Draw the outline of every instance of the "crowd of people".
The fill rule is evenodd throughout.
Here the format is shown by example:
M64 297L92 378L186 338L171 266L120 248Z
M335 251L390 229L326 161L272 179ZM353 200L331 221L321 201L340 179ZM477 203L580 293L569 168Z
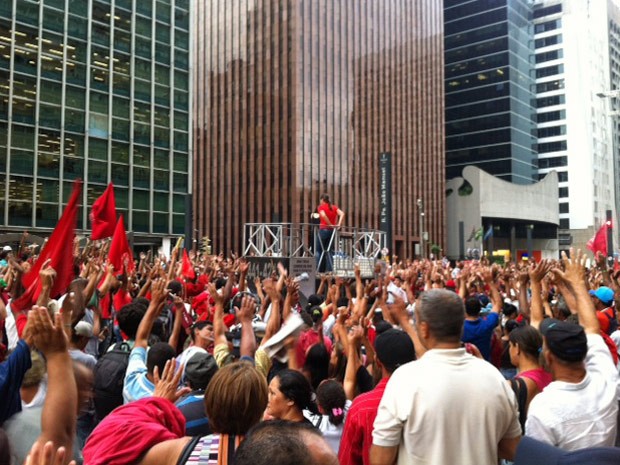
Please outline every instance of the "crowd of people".
M321 273L316 293L306 297L281 263L270 276L248 276L249 264L243 258L187 252L176 246L167 257L141 253L138 260L117 270L107 262L106 240L74 248L73 276L64 289L58 289L58 272L29 247L6 247L0 254L0 464L175 464L457 464L489 465L513 460L515 464L580 463L620 463L618 431L620 333L616 308L620 300L620 271L608 268L605 258L598 256L589 269L580 250L558 259L497 265L486 261L411 260L377 265L374 279L362 279L359 268L350 281ZM24 278L36 270L36 285L26 287ZM26 306L22 295L33 287L36 293Z

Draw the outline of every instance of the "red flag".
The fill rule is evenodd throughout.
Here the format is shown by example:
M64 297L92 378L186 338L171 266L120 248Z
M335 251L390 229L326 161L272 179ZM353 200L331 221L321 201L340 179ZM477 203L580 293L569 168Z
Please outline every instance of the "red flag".
M114 233L108 254L108 262L114 266L115 271L122 272L124 269L124 261L128 260L127 272L132 272L135 268L133 257L133 254L129 246L125 231L123 215L120 215Z
M40 269L47 259L50 259L50 266L56 271L57 275L49 296L53 298L65 292L73 277L73 243L75 236L75 232L79 203L82 187L82 180L75 180L72 193L68 203L63 213L49 239L43 248L37 260L29 272L23 276L22 281L24 288L30 289L34 282L38 280Z
M182 270L182 274L186 279L190 280L194 280L196 276L194 268L189 257L186 249L183 249Z
M587 243L587 247L596 255L597 252L601 252L605 256L607 256L607 225L605 222L599 229L593 238L590 239Z
M114 187L112 183L109 183L109 185L101 196L93 203L90 218L92 227L91 240L97 240L113 236L116 224L116 211L114 191Z

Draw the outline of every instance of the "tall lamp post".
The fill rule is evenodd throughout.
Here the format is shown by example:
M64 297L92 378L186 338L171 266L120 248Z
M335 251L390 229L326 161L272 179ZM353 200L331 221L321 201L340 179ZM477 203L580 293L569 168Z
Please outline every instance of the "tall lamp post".
M423 260L425 257L425 253L424 230L424 216L425 218L424 204L422 199L417 199L417 205L419 209L419 226L420 248L420 255Z

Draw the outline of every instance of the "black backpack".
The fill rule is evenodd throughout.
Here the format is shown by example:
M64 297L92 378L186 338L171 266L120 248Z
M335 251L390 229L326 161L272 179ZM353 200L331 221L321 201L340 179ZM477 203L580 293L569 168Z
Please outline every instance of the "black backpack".
M127 369L131 350L129 346L125 341L116 346L110 351L105 353L97 362L94 372L94 402L97 421L100 421L117 407L123 405L123 396L122 394L125 374Z

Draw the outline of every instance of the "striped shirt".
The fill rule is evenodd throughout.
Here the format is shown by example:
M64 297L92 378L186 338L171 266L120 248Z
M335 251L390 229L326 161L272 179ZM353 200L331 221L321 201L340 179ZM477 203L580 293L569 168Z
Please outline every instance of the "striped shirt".
M342 434L338 456L340 465L350 465L369 464L369 452L373 441L372 434L374 421L389 378L383 378L372 391L360 395L354 399L346 418Z

